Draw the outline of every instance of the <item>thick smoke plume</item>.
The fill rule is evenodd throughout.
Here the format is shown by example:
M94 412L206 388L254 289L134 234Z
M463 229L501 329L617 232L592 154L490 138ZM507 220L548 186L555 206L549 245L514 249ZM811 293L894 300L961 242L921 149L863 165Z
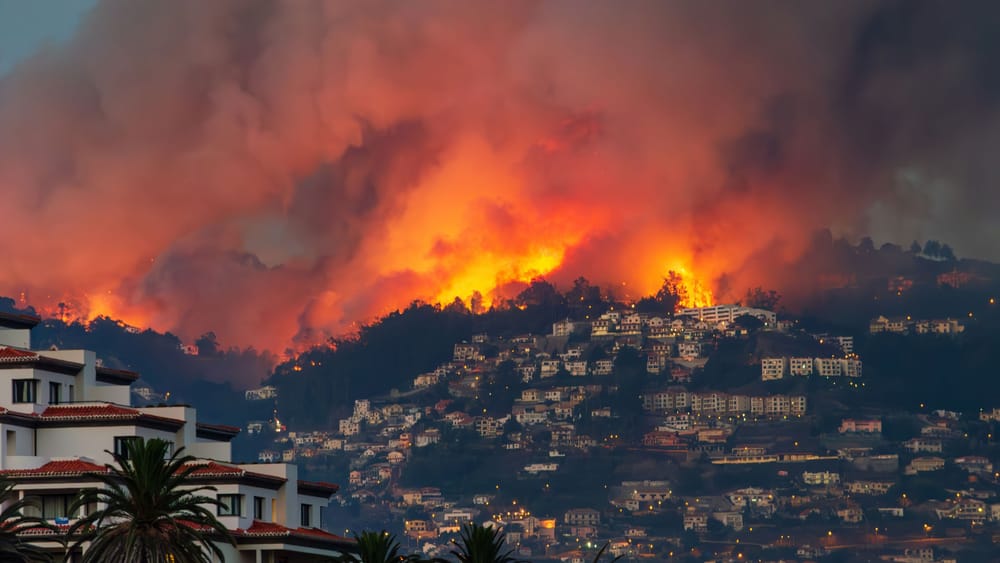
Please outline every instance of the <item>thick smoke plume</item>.
M132 323L176 331L187 339L212 329L226 342L280 349L292 342L312 342L416 299L451 301L542 275L559 283L581 275L640 294L654 290L670 269L714 286L718 300L740 294L748 285L783 286L782 264L798 258L816 228L906 242L914 238L944 238L961 253L998 258L994 155L999 144L1000 52L996 3L606 2L370 2L203 0L107 1L98 4L69 43L43 50L0 79L1 292L50 309L61 302L87 315L112 314Z

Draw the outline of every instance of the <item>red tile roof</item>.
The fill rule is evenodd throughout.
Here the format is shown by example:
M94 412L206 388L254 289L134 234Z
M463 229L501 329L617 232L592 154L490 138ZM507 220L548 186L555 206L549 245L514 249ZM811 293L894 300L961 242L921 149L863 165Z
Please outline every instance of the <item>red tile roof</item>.
M339 491L339 485L327 482L299 480L298 483L299 488L307 488L315 490L323 490L327 491L332 495Z
M196 462L187 465L193 465L197 467L189 475L200 477L218 477L241 476L247 472L239 467L225 465L212 461L206 463L202 462Z
M33 352L7 347L0 347L0 362L17 362L27 360L33 360L38 358L37 354Z
M254 520L252 525L247 530L236 530L235 535L239 535L255 537L279 537L302 536L324 539L340 542L354 542L355 540L327 532L323 530L315 528L301 528L291 529L277 523L265 522Z
M248 477L262 479L275 482L284 482L287 480L278 476L248 471L240 467L220 463L213 461L197 461L187 465L196 467L189 475L193 477L209 479L214 478L233 478Z
M283 535L287 536L291 533L290 529L277 523L263 522L255 519L250 527L242 532L246 535L258 535L262 536L273 535L278 536Z
M235 435L241 432L241 428L233 426L217 424L210 424L198 422L196 426L197 430L201 430L218 433Z
M50 461L39 467L34 469L13 469L0 471L0 475L17 478L28 477L76 476L82 475L86 473L102 473L107 472L107 468L90 462L78 459L69 459L65 460L56 460Z
M48 420L93 419L116 419L127 420L137 418L143 413L135 409L112 404L85 404L79 405L69 404L65 405L49 406L41 413L40 418Z

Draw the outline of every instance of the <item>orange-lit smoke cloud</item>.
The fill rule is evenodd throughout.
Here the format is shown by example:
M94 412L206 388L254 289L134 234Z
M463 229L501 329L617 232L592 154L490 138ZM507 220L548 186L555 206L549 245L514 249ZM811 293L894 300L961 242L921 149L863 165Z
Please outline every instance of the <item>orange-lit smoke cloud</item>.
M0 188L2 195L0 292L49 309L61 301L90 315L110 313L131 323L172 330L189 339L213 329L223 342L279 349L294 341L315 341L417 299L447 302L541 275L562 285L581 274L600 283L624 283L633 297L656 290L668 270L684 271L726 299L779 273L756 262L762 252L788 261L799 255L812 229L831 225L850 231L871 201L837 147L843 142L830 97L866 5L826 7L735 2L723 8L714 3L504 2L151 1L108 0L98 5L69 44L46 48L0 79Z

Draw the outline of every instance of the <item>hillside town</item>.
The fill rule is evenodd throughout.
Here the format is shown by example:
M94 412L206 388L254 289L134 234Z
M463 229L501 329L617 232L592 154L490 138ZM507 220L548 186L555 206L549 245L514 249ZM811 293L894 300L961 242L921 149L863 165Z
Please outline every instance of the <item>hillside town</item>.
M589 321L554 320L550 333L498 337L482 333L454 344L453 357L430 372L413 374L411 387L383 396L355 400L353 412L330 428L286 430L278 418L248 423L247 433L269 437L270 443L258 453L260 462L297 462L313 468L343 468L346 487L338 502L362 519L405 535L410 547L432 555L447 552L447 543L467 521L500 525L521 556L541 561L583 562L606 542L612 556L664 558L690 556L731 560L810 560L847 548L875 549L886 561L954 561L949 548L991 533L1000 522L999 476L987 451L1000 409L973 417L920 404L907 413L858 410L847 404L864 389L863 360L854 351L854 334L809 333L769 310L725 305L681 310L671 317L610 310ZM443 473L463 466L462 456L489 458L493 476L427 474L428 459ZM947 335L960 335L962 323L950 320L909 321L906 327ZM274 386L246 391L248 401L281 401ZM719 375L708 362L726 357L736 365ZM871 331L896 330L895 321L874 318ZM607 472L608 458L630 460Z

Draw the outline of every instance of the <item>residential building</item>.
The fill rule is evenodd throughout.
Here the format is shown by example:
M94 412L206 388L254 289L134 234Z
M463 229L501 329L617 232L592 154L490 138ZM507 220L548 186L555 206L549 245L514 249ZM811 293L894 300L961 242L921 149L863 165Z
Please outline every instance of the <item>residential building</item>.
M278 395L276 387L268 385L258 388L245 391L245 400L264 400L276 398Z
M683 529L698 532L706 532L708 528L708 514L701 512L690 511L683 514Z
M232 463L230 442L241 429L199 422L194 408L183 406L131 407L129 387L139 374L98 365L95 353L81 350L35 351L31 349L30 331L40 320L29 316L0 314L0 475L13 481L17 497L35 502L28 514L51 522L76 519L80 514L68 512L71 497L82 489L104 486L93 474L107 472L105 464L115 463L110 452L125 453L128 442L139 439L162 439L196 457L190 479L190 487L212 484L221 506L207 506L234 535L237 545L218 544L227 561L247 563L264 559L300 562L314 557L335 558L354 548L351 541L322 530L322 513L337 490L337 485L299 481L296 465L281 463ZM33 533L26 540L61 556L65 549L58 534Z
M838 429L839 433L882 433L882 421L879 419L850 419L844 419Z
M753 308L730 304L696 308L682 308L678 313L679 316L687 316L698 319L711 324L716 324L722 322L729 324L733 323L737 318L746 315L756 317L769 326L775 326L777 320L774 312L762 309Z
M553 323L552 336L561 337L567 337L572 334L576 327L576 323L575 323L569 319L564 320Z
M777 380L783 378L787 370L788 358L763 358L761 361L761 379L764 381Z
M564 523L569 525L584 526L596 526L600 525L601 517L600 512L594 509L588 508L575 508L567 511L564 515Z
M593 362L592 370L592 374L600 376L611 375L613 371L613 361L610 359L601 359Z
M920 453L941 453L943 448L941 440L915 437L903 443L904 448L908 451L915 454Z
M944 468L945 464L944 458L933 456L927 457L918 457L913 459L909 465L905 468L904 473L910 475L919 473L936 471Z
M886 494L895 483L891 481L880 481L858 480L845 483L845 489L852 494L869 495L881 495Z
M827 471L822 471L814 472L806 471L802 473L803 482L807 485L816 486L826 486L840 483L840 476L838 473Z
M811 376L814 372L814 362L813 358L794 357L789 359L789 374L795 376Z
M817 375L824 377L838 377L843 374L842 369L841 359L837 358L814 358L814 368Z

